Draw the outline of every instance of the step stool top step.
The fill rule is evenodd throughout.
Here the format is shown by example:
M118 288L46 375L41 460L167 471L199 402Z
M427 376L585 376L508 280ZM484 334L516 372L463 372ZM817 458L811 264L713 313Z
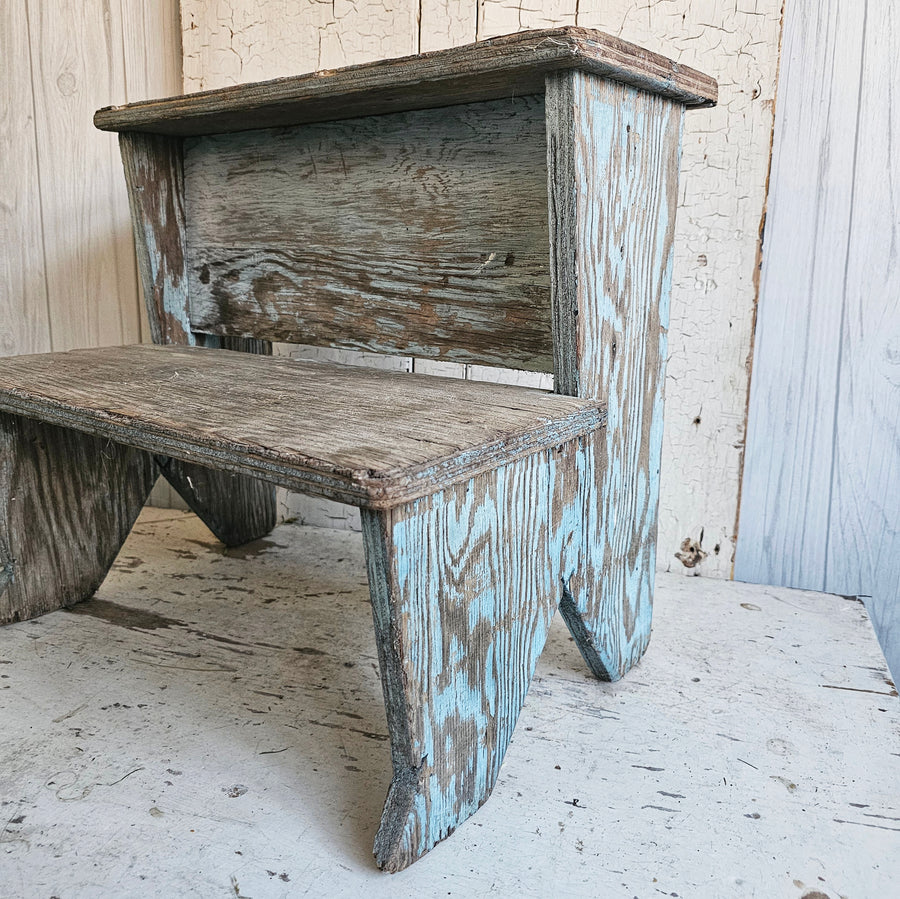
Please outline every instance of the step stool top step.
M605 425L605 411L595 402L534 389L270 357L221 350L143 345L25 356L0 359L0 410L79 430L160 454L258 476L297 490L371 508L387 508L433 492L513 459L560 445Z
M690 107L715 105L718 83L707 75L615 37L585 28L565 27L509 35L450 49L164 99L103 108L94 115L95 126L107 131L140 131L176 135L195 135L230 132L435 107L543 92L545 74L564 69L581 69L670 98Z

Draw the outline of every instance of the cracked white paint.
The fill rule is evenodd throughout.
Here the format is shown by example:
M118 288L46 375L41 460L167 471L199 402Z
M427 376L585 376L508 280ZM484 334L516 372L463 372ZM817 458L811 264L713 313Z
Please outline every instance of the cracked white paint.
M617 35L713 75L720 84L720 105L714 109L690 111L687 116L675 249L659 532L661 567L693 574L731 576L754 311L759 226L764 207L773 119L782 0L565 0L558 2L495 0L359 0L355 2L304 0L182 0L184 88L191 91L447 47L514 31L577 24ZM292 497L285 513L312 522L353 526L341 508L323 509L320 502ZM675 556L686 539L708 554L688 569ZM434 365L416 360L417 371Z

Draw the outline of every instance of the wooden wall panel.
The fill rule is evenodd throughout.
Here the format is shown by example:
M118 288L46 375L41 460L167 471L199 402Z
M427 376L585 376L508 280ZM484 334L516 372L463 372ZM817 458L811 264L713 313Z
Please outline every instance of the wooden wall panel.
M727 576L731 574L756 289L755 280L771 141L782 0L758 0L744 5L722 0L677 0L649 5L632 0L556 0L527 7L518 0L404 0L389 13L373 0L350 5L280 0L236 0L227 6L195 0L181 0L186 91L456 45L518 30L569 24L594 27L668 55L720 79L720 105L717 109L690 111L686 122L676 234L660 513L659 564L688 573ZM472 366L452 372L518 381L531 375ZM319 516L317 508L292 506L291 514L315 523L333 523L336 509ZM416 359L405 362L420 371L433 369L434 361ZM699 549L682 555L689 569L675 555L686 541Z
M866 9L862 77L858 117L852 208L849 226L836 415L832 493L826 550L825 589L829 592L868 595L873 622L894 675L900 677L900 152L900 6L891 0L868 0Z
M50 343L44 252L41 221L40 190L28 32L27 9L23 3L3 2L0 6L0 89L3 93L3 101L0 105L0 355L49 351Z
M142 331L127 207L115 139L92 128L94 108L160 92L170 93L178 89L180 66L180 37L177 0L60 0L52 4L26 0L2 4L0 34L3 95L0 164L3 278L0 287L0 353L10 354L139 341Z
M900 236L900 73L900 8L889 0L869 0L859 5L840 0L823 3L803 0L790 6L785 26L785 46L772 183L771 220L767 227L736 575L740 579L867 596L873 622L895 676L900 674Z
M825 565L836 406L839 378L842 301L853 188L856 109L860 93L863 19L843 0L822 3L798 2L787 19L784 37L778 119L775 133L771 195L768 208L749 420L749 439L745 469L736 577L820 590L825 588Z
M120 177L113 177L119 165L115 141L94 131L91 120L93 111L114 96L128 96L124 80L124 46L120 16L109 16L104 3L66 0L52 4L29 2L30 35L38 148L41 172L41 208L47 257L46 272L53 350L134 342L140 339L140 321L133 250L130 242L128 210Z

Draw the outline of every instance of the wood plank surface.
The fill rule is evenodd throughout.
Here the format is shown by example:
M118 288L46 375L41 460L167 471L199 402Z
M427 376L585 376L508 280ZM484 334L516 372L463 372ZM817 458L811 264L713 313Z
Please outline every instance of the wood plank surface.
M511 35L447 50L241 86L99 110L93 119L98 128L117 131L135 131L188 135L219 133L441 106L539 92L547 72L565 69L581 69L697 107L716 103L717 83L706 75L614 37L590 30L571 27Z
M59 0L52 4L27 2L34 100L33 110L41 181L40 199L53 350L134 342L140 339L140 310L136 288L135 260L128 234L128 208L118 175L119 167L116 143L91 127L91 110L115 97L126 98L125 56L120 5L103 0Z
M607 428L588 439L572 473L584 520L580 544L569 547L574 555L561 609L589 666L599 677L618 679L637 661L649 642L656 555L657 516L663 421L663 393L682 111L676 103L583 72L568 72L548 77L547 112L555 340L557 351L556 391L596 399L608 407Z
M519 457L560 444L601 427L606 415L596 401L564 397L532 389L271 358L219 350L173 347L137 346L0 360L0 409L71 427L198 464L254 475L306 492L376 508L404 502Z
M261 337L295 343L359 349L542 370L552 370L545 152L544 106L542 97L524 98L314 125L186 140L184 154L185 196L190 213L187 234L191 329L202 332Z
M103 581L149 494L157 473L150 454L103 439L0 412L0 624L32 618L89 598Z
M0 355L42 352L65 348L138 341L144 333L129 231L127 204L121 188L121 168L114 144L93 129L90 118L97 105L175 92L179 89L180 41L177 29L178 0L85 0L77 3L66 0L50 4L19 0L1 5L0 24L0 240Z
M900 245L900 69L896 63L900 49L900 7L888 0L867 0L860 100L858 111L852 206L847 237L845 289L840 338L840 370L835 407L834 457L825 564L825 589L830 592L864 595L893 672L900 675Z

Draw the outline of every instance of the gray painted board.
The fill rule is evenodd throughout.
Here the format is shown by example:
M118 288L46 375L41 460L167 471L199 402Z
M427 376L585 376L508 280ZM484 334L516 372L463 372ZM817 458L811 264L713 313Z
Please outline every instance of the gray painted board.
M894 672L900 672L900 267L897 245L900 217L900 70L895 63L900 49L900 11L893 2L869 0L861 7L843 0L822 3L806 1L788 5L763 269L735 574L738 579L869 596L873 621Z

